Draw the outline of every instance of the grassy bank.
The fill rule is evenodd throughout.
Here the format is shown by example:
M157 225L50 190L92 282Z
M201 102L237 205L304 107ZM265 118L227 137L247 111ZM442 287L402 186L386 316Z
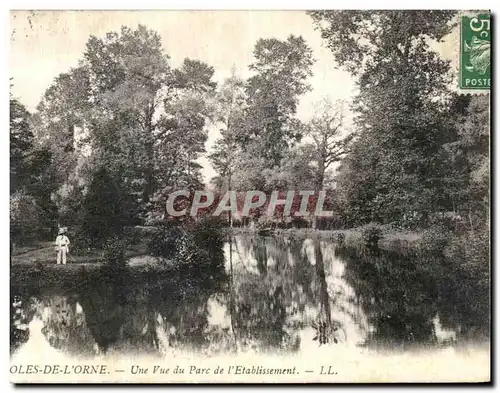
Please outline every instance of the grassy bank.
M27 251L12 256L11 261L11 265L18 265L22 264L33 265L39 263L45 265L55 265L56 261L56 257L55 246L44 244L42 247L37 249L33 247ZM67 266L72 265L93 264L102 262L102 252L99 250L89 250L88 252L77 254L70 253L67 257ZM146 254L146 244L136 244L129 246L126 252L126 257L131 258Z
M342 230L317 230L308 228L278 229L265 233L268 234L304 238L317 239L335 241L340 233L345 236L345 246L355 248L364 247L362 236L362 228L357 228ZM412 247L420 238L420 234L416 232L395 230L391 228L383 229L382 237L379 242L380 249L392 250L394 251ZM254 231L249 228L233 228L229 231L234 235L243 234L254 234L259 232Z
M173 290L177 291L179 296L188 292L197 291L201 288L210 287L223 284L227 279L222 264L207 263L203 261L188 261L181 263L171 260L162 260L151 257L140 257L131 259L126 265L118 266L108 263L101 263L70 264L64 265L35 263L11 265L10 274L11 295L25 296L68 295L77 294L81 296L87 296L96 292L114 296L118 293L134 295L133 291L152 293L169 293Z
M306 228L300 229L294 228L292 229L277 229L262 233L267 235L283 236L314 239L320 239L328 241L336 241L339 235L344 235L344 246L355 248L364 247L362 232L363 228L358 228L343 230L317 230ZM50 242L37 244L17 251L11 258L11 265L24 265L33 266L37 264L56 266L56 254L53 246ZM407 231L398 231L391 228L382 230L382 236L379 242L379 248L388 250L399 251L411 248L420 237L419 233ZM125 253L131 267L148 266L152 267L156 264L152 257L148 257L145 242L139 242L138 244L129 245ZM90 250L87 252L78 254L70 253L67 258L66 270L78 269L83 265L99 265L102 261L102 252L98 250ZM247 234L251 235L260 233L249 228L228 228L225 236Z

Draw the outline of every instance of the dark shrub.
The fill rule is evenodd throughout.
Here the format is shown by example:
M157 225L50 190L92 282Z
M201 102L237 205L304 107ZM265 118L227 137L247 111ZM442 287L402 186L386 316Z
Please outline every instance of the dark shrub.
M163 225L157 227L155 231L151 234L149 242L147 244L147 249L149 254L158 257L170 259L174 257L178 251L178 241L182 235L183 232L180 226L168 223L164 223Z
M166 223L156 230L148 244L148 251L151 255L162 258L176 265L181 265L186 266L219 264L223 262L223 244L224 224L208 218L190 223L186 223L181 226L173 223Z
M92 250L92 243L82 232L77 230L73 233L69 233L67 234L71 243L70 250L73 255L84 255L89 254Z
M291 222L293 228L308 228L310 225L308 221L303 218L299 217L293 217Z
M340 215L336 214L331 217L318 217L316 221L316 229L323 230L333 230L340 229L344 227L344 219Z
M126 265L126 254L127 244L125 240L117 236L113 236L106 241L103 247L103 260L111 269L115 270L123 269Z
M378 224L371 223L362 228L362 238L364 246L372 250L378 249L378 243L382 236L382 229Z
M122 190L120 190L119 183L106 169L102 168L95 173L93 179L83 200L82 207L79 219L79 231L82 237L87 238L94 247L101 247L107 239L121 234L123 227L126 222L126 217Z
M466 219L457 213L451 212L439 212L431 215L428 220L428 227L437 227L445 229L447 231L452 231L456 233L463 233L467 227L467 223Z
M40 232L42 224L41 213L40 209L34 197L20 191L10 196L10 228L11 240L18 245L30 244L32 242L37 238Z
M424 231L421 237L418 242L418 249L420 253L431 255L438 256L442 255L445 249L448 245L452 236L452 232L446 226L442 225L434 225L428 229Z
M344 246L345 242L345 234L341 232L335 235L335 240L336 244L340 247Z
M133 245L142 244L147 244L151 240L153 236L157 231L158 227L142 226L128 226L123 229L123 235L127 240L128 243Z

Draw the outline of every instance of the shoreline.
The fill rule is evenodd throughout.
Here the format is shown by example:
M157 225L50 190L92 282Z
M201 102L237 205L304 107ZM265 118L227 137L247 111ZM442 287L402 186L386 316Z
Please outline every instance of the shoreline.
M338 235L342 233L345 237L345 247L364 248L362 236L362 226L357 228L337 230L322 230L306 228L279 229L271 230L270 229L254 230L250 228L227 228L227 232L233 236L242 235L258 235L261 231L265 232L264 236L282 236L303 238L307 238L315 240L328 240L335 242ZM417 241L421 238L421 233L413 231L399 231L392 229L383 230L379 245L381 249L392 251L396 251L413 247Z
M224 236L228 242L230 236L279 236L336 242L338 234L344 235L344 244L347 247L358 248L365 248L362 237L362 227L338 230L322 230L307 228L275 229L254 229L242 227L230 228L228 227L224 229ZM12 255L11 260L11 266L27 265L31 267L41 263L44 267L51 266L56 266L56 259L51 246L47 246L47 243L42 243L40 248L33 248L33 246L25 246L30 250L24 252ZM390 251L404 251L413 247L420 238L422 234L412 231L400 231L392 229L383 230L379 244L380 249ZM81 254L75 255L69 254L67 266L73 266L70 270L77 266L99 266L104 265L98 252L94 250L88 254ZM130 246L127 252L127 259L129 262L136 257L141 257L145 256L149 257L144 244L136 244Z

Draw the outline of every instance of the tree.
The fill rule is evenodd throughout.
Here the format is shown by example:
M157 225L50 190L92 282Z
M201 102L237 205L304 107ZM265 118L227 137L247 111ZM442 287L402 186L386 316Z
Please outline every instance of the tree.
M140 25L137 30L133 31L127 28L122 28L121 35L110 33L103 39L92 38L89 42L85 59L96 82L94 89L95 101L100 104L106 122L111 121L111 125L115 124L124 145L118 152L119 158L127 160L134 158L134 165L142 176L142 203L147 204L154 192L161 188L162 183L172 181L173 178L179 179L179 175L198 176L199 168L194 161L203 150L203 146L206 139L204 128L210 109L206 104L206 95L216 86L211 79L214 72L213 68L199 61L186 59L178 70L172 70L168 64L168 56L162 52L160 35ZM116 139L109 137L108 128L104 127L100 146L104 147L104 152L112 152ZM110 120L109 111L113 114Z
M11 98L10 103L10 194L19 193L33 199L38 208L37 218L40 226L49 225L55 216L54 205L51 200L51 194L54 190L55 184L55 179L51 169L52 155L49 150L42 147L37 144L33 131L33 121L32 116L18 100Z
M74 198L88 176L83 170L87 162L87 158L83 153L83 148L88 141L85 137L85 132L90 126L89 115L91 107L89 87L90 83L85 67L78 66L58 76L45 92L32 119L36 145L50 155L45 162L46 174L50 176L51 188L48 192L48 197L52 202L55 217L62 219L72 218L69 222L64 220L64 225L69 225L74 221L78 207L75 202L81 198Z
M344 157L348 150L347 144L353 139L351 134L345 136L344 123L344 102L338 102L334 105L329 99L324 99L320 104L318 102L316 114L306 127L305 135L309 137L313 140L305 146L311 159L316 164L315 187L317 191L323 190L326 172L331 168L332 164L338 162Z
M122 194L119 185L104 167L103 168L96 172L84 198L80 218L80 235L84 239L93 247L100 247L112 236L120 234L126 221Z
M141 24L135 31L125 27L121 28L121 34L109 33L103 38L91 37L87 45L84 60L89 76L93 82L91 86L91 100L96 103L105 123L109 122L117 124L118 131L132 147L135 153L136 165L142 174L143 186L142 197L144 203L148 203L154 187L154 149L156 124L154 116L157 109L162 103L162 90L168 79L172 80L171 71L161 45L161 38L156 32L149 30ZM108 144L117 142L109 137L109 127L94 129L100 141L99 147L103 147L105 152L113 151Z
M254 171L261 172L265 169L271 169L279 166L286 152L301 136L299 123L295 116L299 97L310 89L305 79L311 75L311 67L313 63L312 52L302 37L289 36L285 42L277 39L261 39L257 41L254 51L254 61L249 68L256 73L248 81L246 89L247 101L247 108L245 112L245 125L244 132L239 135L238 142L243 151L243 156L251 160L245 162L245 166L251 165ZM252 180L254 187L263 187L263 181L258 179Z
M439 41L450 31L453 12L445 11L319 11L310 13L337 62L357 77L359 92L354 104L356 130L358 137L354 140L351 151L343 162L338 182L348 204L353 223L360 224L373 220L385 223L406 222L410 216L424 221L430 211L441 211L449 209L451 204L445 180L449 158L443 146L452 139L447 122L446 110L449 97L449 64L438 56L429 46L430 40Z
M34 130L36 135L36 140L39 145L51 152L53 160L52 170L60 187L76 174L78 162L78 137L86 123L87 113L90 109L89 86L89 79L85 69L81 67L76 67L56 77L53 83L46 91L37 107L37 111L33 117Z
M366 10L350 11L312 11L308 12L328 47L332 52L338 65L343 67L355 76L361 76L371 68L382 62L387 65L390 60L383 55L397 55L405 62L410 59L410 55L418 56L417 51L428 47L425 39L440 41L450 32L453 26L450 22L456 11L418 10ZM432 57L437 58L431 53Z
M164 114L162 114L158 123L158 131L156 145L156 162L158 175L158 189L171 185L178 187L185 187L189 185L197 186L201 185L201 179L200 166L196 161L199 156L205 152L205 143L207 139L206 125L213 121L213 97L216 84L212 80L215 70L202 62L186 59L181 67L174 72L176 78L173 84L176 90L172 97L164 101Z
M489 218L490 162L489 154L490 124L490 96L469 97L457 96L454 100L454 104L451 108L452 124L456 131L456 138L446 146L451 157L450 175L453 189L453 211L467 218L469 228L471 231L486 224Z
M10 230L11 242L18 244L28 244L39 236L43 223L40 209L35 198L22 191L17 191L10 195Z
M246 98L244 81L236 76L236 72L233 67L231 76L225 80L217 94L216 99L216 119L221 125L220 131L221 136L215 143L212 153L209 158L216 171L226 184L227 189L231 189L231 178L234 171L234 161L236 156L239 152L239 147L237 143L238 136L242 133L244 111Z
M27 173L25 162L26 153L32 148L33 140L33 135L29 123L29 114L25 107L16 100L11 98L10 103L10 191L11 193L18 189L22 183L24 177Z
M82 187L90 183L96 171L105 166L118 183L125 198L132 197L142 206L142 217L151 207L152 197L168 185L201 184L200 166L196 161L200 154L204 152L204 144L207 137L205 127L210 119L212 107L209 98L216 84L212 80L214 69L205 63L195 60L186 59L178 69L172 69L169 64L169 57L163 52L160 35L140 24L136 30L123 27L120 32L109 32L103 37L90 36L82 59L77 67L59 76L47 91L38 109L41 126L38 135L54 154L54 167L60 179L60 190L57 196L61 208L66 208L70 198ZM79 149L78 141L84 147Z
M316 158L312 144L301 144L290 149L283 158L280 166L272 169L264 170L265 182L269 188L287 190L295 189L296 190L315 190L316 184L317 170L314 165Z

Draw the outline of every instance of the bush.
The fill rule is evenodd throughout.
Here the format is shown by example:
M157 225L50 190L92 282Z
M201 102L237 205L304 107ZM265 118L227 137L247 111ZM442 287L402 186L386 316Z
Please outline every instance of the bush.
M323 230L337 230L345 227L345 221L343 217L337 214L334 215L330 217L318 217L316 220L316 229Z
M424 231L422 235L417 244L418 250L422 253L435 256L441 256L448 245L452 237L452 232L446 226L442 225L433 225L428 229Z
M126 238L128 243L135 245L140 244L144 244L151 240L152 236L157 232L157 227L143 226L128 226L123 229L123 234L124 238Z
M481 281L484 286L488 287L490 278L490 241L489 230L485 230L468 233L465 235L453 237L446 247L443 251L445 258L458 266L469 275L475 278L478 282Z
M127 244L125 240L116 236L114 236L108 239L107 239L103 247L103 260L110 268L115 269L123 269L126 265L126 254Z
M22 192L17 192L10 196L10 225L11 241L17 244L28 244L37 238L43 226L40 211L35 198Z
M182 234L182 229L176 225L168 223L164 223L163 225L157 227L155 231L153 232L147 245L147 249L149 254L156 257L161 257L169 259L173 258L178 251L178 240Z
M223 243L223 224L215 220L206 219L181 226L174 223L166 223L156 229L148 245L148 252L149 254L169 261L176 265L186 265L214 263L218 263L223 257L222 249Z
M462 216L457 213L451 212L441 212L432 214L428 219L430 227L437 227L445 229L447 231L452 231L456 233L462 233L466 230L467 226L467 222Z
M71 246L70 250L73 255L85 255L89 254L92 250L92 244L89 238L88 238L78 230L73 233L75 234L69 233L68 232L68 236L71 242Z
M340 232L336 234L335 239L336 244L340 247L344 246L345 244L345 239L346 237L344 233Z
M378 249L378 243L381 238L383 233L382 229L379 224L371 223L362 228L362 238L364 246L370 249Z
M301 217L293 217L291 222L293 228L301 229L304 228L309 228L310 224L307 220Z

